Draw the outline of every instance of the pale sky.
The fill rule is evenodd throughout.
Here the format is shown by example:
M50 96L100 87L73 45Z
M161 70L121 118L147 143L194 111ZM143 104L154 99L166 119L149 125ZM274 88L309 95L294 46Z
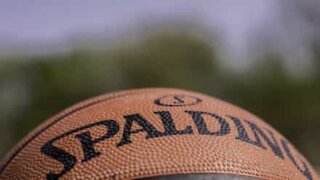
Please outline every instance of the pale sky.
M20 41L42 41L59 39L69 35L70 33L80 31L105 31L108 33L114 33L125 30L127 26L141 21L145 19L150 19L154 17L156 19L167 19L179 17L191 17L209 24L220 26L230 30L244 31L244 30L255 26L272 15L274 10L272 0L241 0L243 1L231 0L227 1L223 0L196 0L198 1L183 0L169 1L171 0L153 1L146 0L128 1L120 0L116 1L110 0L48 0L44 1L40 0L2 0L0 8L0 23L1 21L0 35L1 39L15 40Z
M126 0L47 0L0 0L0 52L7 53L25 49L32 51L36 48L36 52L41 52L43 47L48 47L52 50L67 47L69 40L82 34L104 34L109 37L116 37L124 34L145 22L152 22L163 21L180 18L190 19L195 22L203 25L213 32L223 40L224 45L231 53L232 58L245 59L255 45L258 37L265 37L265 39L274 39L275 45L280 44L285 47L283 51L290 49L299 48L310 35L313 29L306 24L303 24L304 20L295 12L294 7L288 6L288 0L281 1L277 0L193 0L163 0L159 1L143 0L130 1ZM299 50L302 55L307 53L300 48Z

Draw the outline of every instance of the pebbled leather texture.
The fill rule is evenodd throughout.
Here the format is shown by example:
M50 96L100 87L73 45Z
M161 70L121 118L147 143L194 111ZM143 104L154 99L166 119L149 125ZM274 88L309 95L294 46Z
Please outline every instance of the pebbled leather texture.
M236 106L215 98L202 94L185 90L164 88L149 88L116 92L93 98L75 105L65 110L46 121L24 138L6 157L0 168L0 179L131 179L183 174L205 173L239 175L262 179L319 179L314 169L302 155L279 133L269 125L256 116Z

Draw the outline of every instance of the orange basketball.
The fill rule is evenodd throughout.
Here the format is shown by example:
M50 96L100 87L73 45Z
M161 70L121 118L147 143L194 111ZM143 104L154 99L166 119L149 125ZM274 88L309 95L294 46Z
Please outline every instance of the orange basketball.
M265 179L318 179L316 172L304 157L278 132L254 115L238 107L212 97L202 94L183 90L173 89L155 88L124 91L104 95L85 101L65 110L48 120L33 131L12 150L1 165L0 172L0 179L131 179L184 174L224 174Z

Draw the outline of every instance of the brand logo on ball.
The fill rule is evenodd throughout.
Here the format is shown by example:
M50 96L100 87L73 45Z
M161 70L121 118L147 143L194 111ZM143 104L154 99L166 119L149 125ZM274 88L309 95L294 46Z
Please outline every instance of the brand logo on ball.
M188 95L184 95L180 94L178 95L169 95L163 96L155 100L154 102L156 105L165 106L189 106L197 104L203 101L199 98L192 96Z
M46 173L47 179L57 179L73 169L77 163L85 163L106 155L102 153L96 145L120 135L120 140L113 145L118 148L124 148L132 143L136 142L130 137L135 134L141 133L145 134L144 140L150 140L158 138L164 138L169 136L200 135L217 138L224 136L231 136L233 140L264 151L268 151L280 160L289 160L298 171L309 180L313 179L309 169L309 164L307 164L283 137L274 136L274 131L268 128L262 127L252 121L240 118L230 114L216 114L215 112L181 109L180 115L192 121L186 121L185 127L181 128L177 128L173 113L177 113L177 111L172 112L169 107L168 110L152 111L141 113L124 114L120 119L111 119L103 120L75 128L57 136L46 142L41 148L42 153L60 163L64 167L59 171L50 171ZM200 98L184 95L169 95L156 99L154 103L161 106L185 106L198 104L202 101ZM56 142L65 138L72 138L76 141L75 145L84 153L82 157L77 156L65 148L59 146ZM95 128L103 128L104 132L97 137L92 136L92 130ZM148 119L150 115L159 117L156 119L163 127L158 129L154 124L154 120ZM124 126L119 125L121 121L125 122ZM207 123L211 121L214 123ZM136 129L138 125L139 129Z

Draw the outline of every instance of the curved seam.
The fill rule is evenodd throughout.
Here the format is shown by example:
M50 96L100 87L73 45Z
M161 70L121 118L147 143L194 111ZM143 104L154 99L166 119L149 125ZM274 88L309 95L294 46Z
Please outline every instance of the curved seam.
M106 173L104 177L106 178L113 177L119 178L127 174L127 173L131 173L132 174L126 177L127 178L143 178L140 176L145 176L154 177L155 174L156 176L160 173L169 173L164 175L169 175L174 172L177 174L194 173L209 173L207 172L214 173L228 173L236 175L240 175L245 176L250 176L256 178L267 178L257 175L257 173L251 171L258 171L255 169L251 168L247 168L250 170L236 170L230 169L226 170L227 167L222 168L218 165L217 164L215 165L211 163L188 163L190 164L178 165L170 165L162 166L144 167L146 173L141 173L141 167L136 167L130 168L123 170L117 171L114 173ZM291 178L286 175L275 175L267 171L262 170L258 170L262 173L273 178L278 177L279 179L286 178L284 179L289 179ZM200 170L200 172L196 170L188 170L185 168L194 168ZM217 171L216 171L212 169L216 169L214 168L221 169Z

